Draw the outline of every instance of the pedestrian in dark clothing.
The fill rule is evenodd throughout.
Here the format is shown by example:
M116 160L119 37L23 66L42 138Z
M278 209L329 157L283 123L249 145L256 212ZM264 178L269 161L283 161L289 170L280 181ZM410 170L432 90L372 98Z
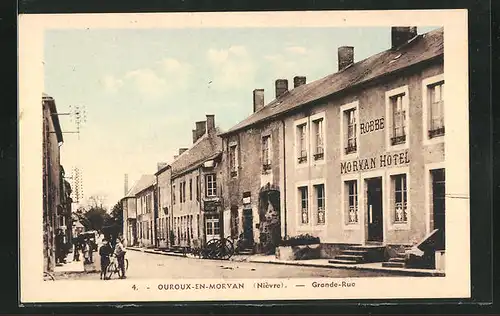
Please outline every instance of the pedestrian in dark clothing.
M100 278L102 279L106 279L106 272L107 268L110 263L110 256L113 252L113 250L110 245L109 245L107 240L103 240L103 244L100 248L99 250L101 269Z

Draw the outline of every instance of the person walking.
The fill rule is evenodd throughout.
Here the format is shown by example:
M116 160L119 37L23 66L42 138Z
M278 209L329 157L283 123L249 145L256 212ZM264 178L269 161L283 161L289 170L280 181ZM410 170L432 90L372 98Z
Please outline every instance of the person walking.
M101 268L100 279L102 279L106 280L106 272L107 268L110 263L110 256L113 252L113 250L106 239L103 239L102 244L102 245L99 249L100 260Z
M114 254L117 258L119 269L121 270L122 274L120 278L125 279L126 277L125 272L126 274L125 267L125 257L126 251L120 238L117 238L116 241L115 249L114 250Z

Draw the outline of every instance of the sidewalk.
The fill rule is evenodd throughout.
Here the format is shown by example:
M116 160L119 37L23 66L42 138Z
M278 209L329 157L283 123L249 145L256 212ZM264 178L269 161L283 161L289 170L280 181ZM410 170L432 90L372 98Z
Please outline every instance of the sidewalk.
M389 272L406 276L446 276L443 271L428 269L414 269L390 267L382 267L382 262L375 263L353 264L337 264L329 263L329 259L292 260L279 260L273 255L235 255L231 257L230 261L275 264L315 267L325 268L350 269L370 271ZM182 257L191 257L179 253L169 252L153 249L148 249L137 247L126 247L130 250L162 255Z

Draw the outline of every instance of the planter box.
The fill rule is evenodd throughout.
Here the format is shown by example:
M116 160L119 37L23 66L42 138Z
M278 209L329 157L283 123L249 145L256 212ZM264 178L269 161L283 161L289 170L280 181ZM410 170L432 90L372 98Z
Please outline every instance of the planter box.
M276 249L276 258L280 260L297 260L320 259L320 244L312 244L308 245L286 246L278 246Z

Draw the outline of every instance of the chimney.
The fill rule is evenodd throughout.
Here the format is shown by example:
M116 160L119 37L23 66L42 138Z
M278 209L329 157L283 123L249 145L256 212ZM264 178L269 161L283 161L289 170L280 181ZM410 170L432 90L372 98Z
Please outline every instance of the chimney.
M183 153L189 149L187 148L179 148L179 156Z
M417 36L417 29L416 25L411 27L392 27L391 30L391 44L392 48L396 48L406 43L411 39Z
M178 155L174 155L174 159L175 161L178 157Z
M125 174L124 177L124 195L126 196L129 190L128 189L128 174Z
M275 82L275 90L276 98L280 97L283 94L287 91L288 91L288 80L284 79L277 79Z
M257 112L259 110L264 107L265 103L264 102L264 89L256 89L254 90L253 91L253 112Z
M199 121L195 123L196 127L196 140L198 140L204 133L205 135L206 129L206 121Z
M195 128L193 131L192 129L192 140L193 144L197 141L198 137L197 136L197 132Z
M157 171L158 171L167 166L168 164L164 162L158 162L157 165Z
M350 46L342 46L338 48L338 71L341 71L345 69L354 63L354 47Z
M215 115L206 115L206 128L209 133L211 132L215 132Z
M294 79L294 88L296 88L302 85L306 84L306 77L304 76L295 76Z

